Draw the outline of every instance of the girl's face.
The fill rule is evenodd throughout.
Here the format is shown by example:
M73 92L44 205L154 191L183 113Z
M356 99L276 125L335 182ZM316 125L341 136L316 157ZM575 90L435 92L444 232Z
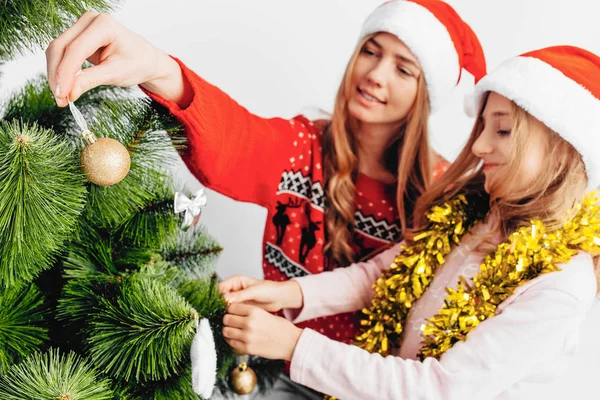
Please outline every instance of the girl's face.
M403 42L393 35L388 33L379 33L364 44L356 60L351 77L350 92L348 96L348 105L349 113L364 125L372 125L396 127L400 121L404 120L409 112L416 98L418 86L418 79L421 73L420 65L417 59Z
M525 189L541 174L546 152L543 137L544 133L540 122L536 120L534 124L527 124L528 130L522 134L525 144L522 153L521 160L512 161L513 148L517 144L512 131L514 124L513 104L510 100L494 92L491 92L481 116L481 122L484 128L472 147L473 154L482 160L485 177L485 189L489 194L492 183L496 180L503 180L511 185L510 190L515 191ZM507 172L512 162L522 162L521 173L505 181Z

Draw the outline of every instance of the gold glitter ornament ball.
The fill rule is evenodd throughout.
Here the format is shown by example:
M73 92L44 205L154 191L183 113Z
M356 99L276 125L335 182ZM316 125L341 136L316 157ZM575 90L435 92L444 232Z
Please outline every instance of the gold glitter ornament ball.
M81 167L87 179L94 184L101 186L110 186L118 183L128 174L130 167L130 156L128 151L119 141L109 138L104 137L93 141L86 146L81 153Z
M231 371L231 382L234 392L240 395L250 394L254 389L257 383L257 377L254 371L244 363L242 363Z

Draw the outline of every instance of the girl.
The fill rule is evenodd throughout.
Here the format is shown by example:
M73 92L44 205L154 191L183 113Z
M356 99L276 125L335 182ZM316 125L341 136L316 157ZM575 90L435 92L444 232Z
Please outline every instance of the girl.
M342 399L456 399L535 398L535 384L543 383L563 372L577 345L579 326L593 303L597 289L596 276L600 246L600 212L595 195L583 195L600 184L598 133L600 129L600 57L569 45L536 50L506 62L476 85L476 98L480 113L467 145L443 177L418 200L415 209L414 233L401 248L400 244L369 261L315 276L294 279L296 289L283 291L277 284L246 280L247 289L227 295L230 304L222 332L234 349L267 357L291 360L291 380ZM309 329L300 329L284 319L269 314L256 305L271 311L283 308L293 322L365 308L361 332L353 346L337 343Z
M290 120L260 118L250 113L217 88L209 84L179 61L166 55L104 14L87 13L73 26L51 43L47 50L48 80L60 106L66 105L67 97L74 101L86 90L101 84L126 85L139 84L155 100L169 109L185 126L189 146L183 158L191 172L206 186L232 198L262 205L269 210L263 240L264 278L277 281L318 273L348 264L371 252L398 240L408 226L415 200L446 167L446 162L432 152L428 144L427 123L430 112L438 109L457 82L463 66L477 78L486 73L483 52L475 35L450 6L437 0L391 1L377 9L367 18L339 89L331 122L316 125L301 115ZM336 340L349 342L357 331L355 312L306 322L302 324ZM75 76L85 58L97 65Z

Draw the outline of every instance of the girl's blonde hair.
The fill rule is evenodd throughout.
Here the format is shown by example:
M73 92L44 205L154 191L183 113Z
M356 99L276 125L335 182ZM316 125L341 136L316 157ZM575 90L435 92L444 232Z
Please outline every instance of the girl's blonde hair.
M324 251L330 267L346 266L355 261L357 256L351 246L353 235L356 206L355 185L358 173L357 138L357 122L348 112L348 101L351 95L351 79L356 61L365 44L377 34L372 34L359 43L348 64L337 94L333 113L330 124L324 129L323 148L323 158L326 187L326 198L325 223L327 238ZM396 136L388 148L385 155L386 168L397 176L397 207L400 220L402 236L411 223L413 206L416 200L430 184L431 158L428 137L427 121L429 116L429 103L425 83L421 73L419 78L416 99L405 120L400 122Z
M519 227L527 225L531 219L538 218L551 229L558 228L564 224L566 215L577 202L581 201L586 191L587 177L584 163L580 155L571 144L513 102L512 106L513 124L511 131L512 153L503 176L491 182L489 189L489 214L493 222L492 231L500 231L504 238ZM426 213L432 206L440 204L459 193L464 192L487 196L484 190L484 178L481 160L470 151L484 128L482 117L489 96L489 92L485 97L467 144L447 171L417 202L415 206L414 228L410 235L426 228L427 222ZM524 188L513 188L511 184L515 177L523 174L528 149L535 135L541 135L545 153L541 175ZM600 272L599 258L595 258L594 262L598 276ZM482 246L487 245L484 239Z

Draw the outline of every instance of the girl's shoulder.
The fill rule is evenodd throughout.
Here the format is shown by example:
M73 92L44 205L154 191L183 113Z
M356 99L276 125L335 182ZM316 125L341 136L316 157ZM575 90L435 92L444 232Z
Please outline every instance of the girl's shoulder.
M515 296L526 293L532 294L538 292L554 291L558 293L566 294L574 298L579 304L585 308L589 308L593 305L598 289L593 259L588 253L581 251L572 257L570 261L566 263L558 264L560 270L555 272L545 273L524 284L515 291Z
M559 264L561 270L554 273L549 273L546 279L548 287L554 285L557 289L562 290L581 300L587 300L595 297L598 289L597 284L594 261L591 255L581 250L577 255L573 256L568 263Z

